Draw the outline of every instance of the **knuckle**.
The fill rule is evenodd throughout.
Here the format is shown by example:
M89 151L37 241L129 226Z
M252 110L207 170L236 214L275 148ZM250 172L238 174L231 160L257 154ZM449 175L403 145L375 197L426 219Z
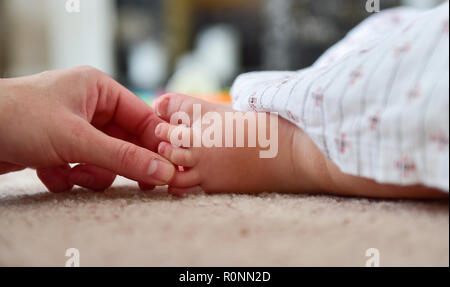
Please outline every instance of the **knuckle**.
M155 128L158 124L159 123L159 119L156 117L154 113L148 113L138 125L136 129L139 135L140 135L144 134L146 130L150 129L151 127Z
M73 120L68 123L71 136L77 139L82 139L86 135L88 131L88 127L87 127L85 122L78 120Z
M54 72L55 71L44 71L38 74L38 76L40 76L42 78L49 78L53 76Z
M75 68L74 67L75 71L82 73L91 73L97 71L97 69L91 66L87 65L81 65L83 66L79 66Z
M64 147L60 153L60 155L66 154L66 160L80 160L85 161L87 156L85 152L90 150L90 142L86 138L88 139L89 129L84 122L77 120L70 120L66 122L65 121L67 129L64 131L58 131L53 138L55 143L58 142L63 144L55 145L55 149L60 147ZM58 141L55 139L59 139Z
M125 169L130 169L136 166L138 162L139 159L137 155L138 155L138 147L128 143L122 143L119 148L118 153L118 159L121 167Z
M94 67L85 65L86 66L81 66L74 68L75 73L80 77L85 79L89 81L93 81L101 76L102 72Z

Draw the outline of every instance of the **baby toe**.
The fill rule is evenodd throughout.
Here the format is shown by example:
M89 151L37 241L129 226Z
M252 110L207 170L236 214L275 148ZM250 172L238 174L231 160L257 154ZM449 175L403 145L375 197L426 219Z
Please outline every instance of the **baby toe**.
M187 171L181 172L177 172L170 183L170 187L173 188L189 188L195 186L200 186L201 182L201 178L200 175L196 169L195 168Z
M169 135L170 125L166 123L162 123L158 125L157 125L155 129L155 136L160 139L165 141L169 141L170 133Z
M193 151L189 149L185 149L174 146L166 142L161 142L158 148L158 153L176 165L186 167L194 167L197 163L197 159L195 156Z
M203 100L181 94L167 94L158 98L155 102L154 107L158 116L167 122L171 122L172 116L177 113L181 112L187 115L192 120L193 116L194 105L198 105L207 110L211 107L211 103L209 103Z
M192 140L191 137L191 129L181 125L177 126L174 126L167 123L160 123L155 129L155 134L159 139L170 143L176 146L191 147Z
M187 106L186 103L190 101L190 97L180 94L166 94L157 99L154 105L157 115L161 118L168 122L170 122L172 115L178 112L183 112L190 113L190 109L188 110L182 110Z

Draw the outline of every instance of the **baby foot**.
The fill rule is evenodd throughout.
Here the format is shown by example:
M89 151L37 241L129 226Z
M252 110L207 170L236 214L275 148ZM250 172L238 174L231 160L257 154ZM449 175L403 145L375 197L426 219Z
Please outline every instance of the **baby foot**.
M249 133L253 128L257 131L256 138L265 130L260 126L266 123L257 114L245 124L244 143L243 147L224 147L226 139L220 139L217 143L223 143L208 148L202 144L193 146L197 138L212 128L209 126L201 125L199 129L194 128L193 118L195 114L196 106L201 108L200 116L207 117L213 113L224 123L228 114L235 113L229 106L211 103L179 94L164 95L156 101L155 108L158 114L163 120L170 122L172 117L182 112L189 118L187 126L172 125L168 123L161 123L155 130L156 136L162 140L158 148L159 154L178 166L183 166L183 171L178 171L170 185L169 192L180 195L193 188L198 186L206 192L233 192L244 193L276 191L281 192L287 192L310 191L316 189L316 185L311 181L307 174L303 172L303 168L296 166L294 158L299 155L293 147L297 145L298 137L303 135L300 129L280 117L275 118L278 124L277 132L267 129L266 137L269 133L278 132L277 149L278 153L273 158L262 158L261 153L268 147L262 147L259 141L252 145ZM225 138L230 134L225 127L219 127L221 135ZM174 140L180 142L180 135L189 139L188 142L174 144ZM239 145L236 132L231 142L234 146ZM236 120L234 126L238 125Z

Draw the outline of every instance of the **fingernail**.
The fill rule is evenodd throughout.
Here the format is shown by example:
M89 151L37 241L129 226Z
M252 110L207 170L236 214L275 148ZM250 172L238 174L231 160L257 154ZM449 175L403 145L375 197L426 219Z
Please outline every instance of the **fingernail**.
M159 145L158 149L158 153L162 155L163 155L165 150L167 146L167 143L163 142L162 141Z
M153 182L157 185L163 185L168 183L172 178L174 174L175 170L174 166L171 164L162 161L158 159L155 159L150 163L147 174L153 178L157 182Z
M94 178L91 174L84 172L83 172L78 171L70 175L70 181L74 184L84 187L88 187L92 186L94 182Z
M155 129L155 135L157 136L161 136L162 128L162 122L160 125L159 123Z
M161 117L165 114L167 110L167 106L169 99L170 98L164 98L163 100L159 102L156 106L156 114L160 117Z

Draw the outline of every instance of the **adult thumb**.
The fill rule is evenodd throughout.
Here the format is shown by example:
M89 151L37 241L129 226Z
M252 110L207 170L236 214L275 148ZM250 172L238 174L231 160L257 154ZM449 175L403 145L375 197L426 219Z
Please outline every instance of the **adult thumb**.
M169 183L175 174L175 166L157 154L151 151L126 141L111 137L105 134L90 125L86 132L78 142L80 143L78 147L74 147L77 151L77 157L82 163L94 165L111 171L117 174L139 182L145 183L149 185L165 185Z

